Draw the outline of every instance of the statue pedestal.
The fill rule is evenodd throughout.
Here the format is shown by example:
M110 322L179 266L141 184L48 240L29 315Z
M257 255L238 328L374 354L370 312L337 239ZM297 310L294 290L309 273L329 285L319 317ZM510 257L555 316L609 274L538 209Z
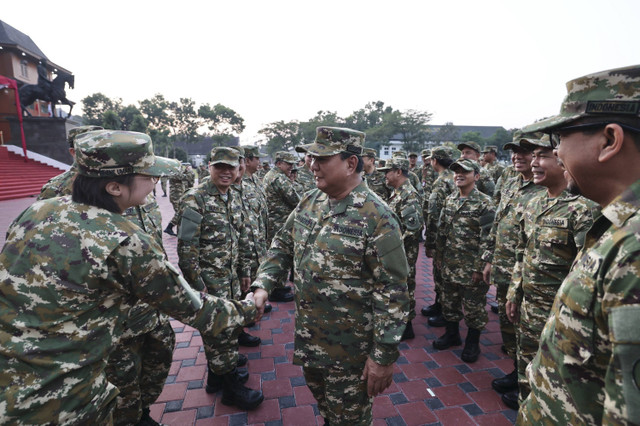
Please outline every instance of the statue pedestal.
M72 164L73 160L68 151L69 147L66 138L66 132L65 123L66 119L62 118L40 117L23 117L23 125L27 149L42 155L49 157L66 164ZM19 121L17 117L5 117L10 124L11 136L10 140L5 140L5 144L9 144L22 147L20 127Z

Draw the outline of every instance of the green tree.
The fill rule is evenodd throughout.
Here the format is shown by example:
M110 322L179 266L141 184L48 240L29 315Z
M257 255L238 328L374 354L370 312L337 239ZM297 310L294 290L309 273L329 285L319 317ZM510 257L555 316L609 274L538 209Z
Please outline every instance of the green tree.
M430 139L438 144L442 144L443 142L457 140L458 138L458 131L455 126L452 122L447 122L442 126L441 126L434 132L432 132Z
M399 129L398 133L400 133L404 142L404 149L408 152L419 152L425 147L426 143L429 139L430 133L427 125L431 119L432 114L428 112L410 109L402 113L398 124Z
M117 114L121 107L122 100L118 98L112 99L100 92L98 92L91 95L87 96L81 100L82 103L84 123L87 125L102 125L104 117L104 113L109 110L115 111Z
M468 142L473 141L478 143L481 147L484 146L485 142L484 138L483 138L479 132L475 131L470 131L462 134L460 138L460 141L464 142Z
M244 119L232 109L221 104L217 104L212 107L208 104L203 104L198 109L197 115L205 126L215 135L228 135L232 134L239 135L245 128Z
M345 123L343 119L338 116L337 112L319 110L316 115L307 121L299 123L300 131L302 135L300 140L295 144L302 143L311 143L315 140L316 132L316 128L320 126L339 127L343 127Z
M170 131L173 125L173 118L171 112L171 103L167 100L166 100L162 94L157 94L152 98L143 100L139 102L140 106L140 110L146 120L150 129Z
M103 113L102 123L101 121L100 125L106 129L115 130L120 130L122 126L122 123L116 111L108 110Z
M134 116L131 122L129 130L144 133L148 132L147 131L147 123L144 117L140 114Z
M136 116L141 116L141 112L136 106L132 105L128 105L121 108L118 112L121 123L121 130L133 130L131 127L134 120Z
M278 151L287 150L300 144L303 137L300 126L300 122L295 121L288 122L280 121L270 123L265 127L257 131L266 138L265 150L270 155Z

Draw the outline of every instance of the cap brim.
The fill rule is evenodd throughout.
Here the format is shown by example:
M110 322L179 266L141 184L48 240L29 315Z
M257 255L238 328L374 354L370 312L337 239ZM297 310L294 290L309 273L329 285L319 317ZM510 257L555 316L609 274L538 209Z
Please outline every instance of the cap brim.
M239 161L235 161L223 160L219 160L215 161L211 161L210 165L211 164L213 165L220 164L226 164L232 167L239 167Z
M583 116L585 114L579 113L568 115L558 115L544 119L529 125L525 126L521 129L523 133L546 132L563 126Z
M452 163L449 167L449 169L455 172L457 169L461 169L467 172L476 171L472 168L468 168L458 163Z
M536 148L547 148L551 149L553 148L549 142L544 142L540 140L528 139L522 139L520 142L520 146L523 148L532 150Z
M337 149L332 147L328 147L325 145L314 143L307 146L307 151L310 155L317 156L333 156L344 151L341 149Z
M394 168L390 167L384 166L386 167L377 168L377 171L385 172L389 170L391 170Z
M305 144L307 145L303 145L295 147L294 150L299 153L307 153L307 151L308 147L312 144Z
M155 161L153 165L145 169L140 170L136 173L152 176L169 176L178 173L182 164L179 161L165 157L155 156Z

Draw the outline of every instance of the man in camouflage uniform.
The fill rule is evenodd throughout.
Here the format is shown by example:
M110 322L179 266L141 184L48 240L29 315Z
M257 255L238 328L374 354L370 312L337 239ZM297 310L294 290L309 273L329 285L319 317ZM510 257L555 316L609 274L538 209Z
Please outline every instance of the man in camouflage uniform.
M205 181L209 176L209 171L206 165L205 164L201 164L198 168L198 182L199 184Z
M247 230L242 217L242 201L239 193L229 189L237 177L239 169L239 152L229 147L216 147L211 151L210 178L197 187L189 191L182 197L179 217L180 223L177 248L180 267L186 280L197 290L206 290L210 294L229 300L239 299L242 291L248 290L250 283L250 268ZM243 329L239 328L221 334L212 339L203 336L203 340L208 367L207 392L212 393L223 389L222 402L227 405L235 405L244 410L255 409L263 400L262 392L253 390L244 386L248 378L248 373L238 371L238 337Z
M74 161L70 169L52 178L42 187L41 192L38 197L38 200L42 200L65 195L71 195L72 193L73 182L77 173L77 167L75 163L75 154L74 141L77 136L90 131L103 130L103 128L99 126L81 126L70 129L68 133L67 141L69 145L69 152Z
M506 314L506 295L512 278L513 268L516 261L516 246L519 239L520 222L524 208L530 199L544 189L533 182L531 169L532 153L530 146L521 146L521 142L527 140L518 133L513 141L504 145L504 150L512 150L514 166L520 175L507 181L503 187L499 204L496 209L496 214L491 233L493 243L489 249L483 253L482 258L486 263L483 273L485 281L496 287L496 298L498 302L500 329L505 353L514 360L514 370L504 377L493 380L492 387L501 394L517 389L516 339L516 331Z
M408 178L413 186L416 190L422 200L424 200L424 192L420 178L416 174L409 170L408 174ZM409 160L405 151L396 151L392 153L392 158L399 158Z
M190 178L187 169L187 163L182 163L180 172L169 177L170 191L170 201L174 210L174 215L164 231L166 233L173 236L177 234L173 231L173 227L178 225L179 219L180 199L188 189L194 185L189 186Z
M142 133L114 131L88 132L75 140L78 178L88 185L104 183L107 194L103 200L112 201L111 210L71 200L69 196L39 201L22 213L9 228L6 243L0 256L0 349L0 424L111 424L118 389L105 378L104 369L113 347L120 339L128 312L140 300L197 329L204 335L211 335L248 323L256 317L252 302L228 302L193 290L167 261L164 251L152 237L122 215L122 210L133 206L151 192L157 176L172 171L173 163L154 155L150 138ZM134 182L125 184L112 180L128 173ZM123 187L136 187L136 197ZM81 190L77 196L94 199Z
M437 235L439 218L447 196L455 191L455 185L453 179L453 172L448 168L453 162L451 149L445 146L441 146L431 150L431 155L429 159L434 170L438 173L438 177L435 181L428 200L423 203L423 214L425 221L425 253L428 258L433 258L437 255L436 248ZM442 327L446 325L446 321L442 315L441 303L442 291L442 279L439 266L434 261L432 265L435 296L435 302L430 306L422 308L421 313L428 318L428 324L435 327Z
M295 274L296 304L294 364L302 365L306 382L317 401L320 414L332 425L370 425L372 421L372 399L391 384L394 363L398 356L398 345L405 327L409 303L406 283L408 268L403 246L400 224L389 207L362 182L361 173L362 168L361 153L365 134L351 129L318 127L315 142L307 150L313 157L312 166L318 189L306 194L275 238L265 261L261 264L257 279L251 288L255 290L256 304L259 309L267 294L261 288L269 289L280 281L293 265Z
M409 166L409 171L414 172L412 173L416 174L419 178L420 176L417 169L417 162L418 154L415 152L411 152L408 154Z
M363 148L363 152L362 159L364 164L363 169L363 177L369 188L379 196L383 201L388 202L391 192L389 187L387 186L385 176L381 171L377 170L375 165L377 152L372 148Z
M310 169L311 160L311 156L306 152L306 145L302 145L295 148L296 152L304 153L304 163L302 167L299 166L297 169L297 174L296 181L301 187L300 196L310 190L316 189L315 180L314 176Z
M567 86L568 93L558 115L525 127L525 131L553 132L552 140L558 143L557 153L569 177L571 190L577 190L603 207L585 238L585 243L558 291L548 320L541 334L539 349L526 371L531 392L519 411L518 424L603 424L610 425L637 424L640 417L640 276L640 169L640 65L587 75L569 82Z
M478 162L481 154L481 149L477 142L471 141L457 144L457 148L461 153L460 158L469 159ZM482 168L480 170L480 177L476 186L478 190L490 196L493 196L495 189L495 183L490 174L486 169Z
M265 176L270 170L271 168L269 162L265 162L267 161L263 162L261 167L258 171L257 173L257 177L261 180L263 180Z
M459 322L463 317L468 328L468 332L461 358L464 362L471 363L477 361L480 351L479 343L480 333L487 324L488 316L485 309L487 292L489 287L483 280L482 273L484 265L480 256L490 245L490 230L495 214L495 209L489 196L480 192L475 186L479 178L480 168L476 162L466 159L460 159L449 167L454 173L454 180L457 190L448 196L441 211L437 236L436 263L441 271L442 281L442 310L446 323L446 333L433 342L433 347L440 350L462 344L459 332Z
M258 147L252 146L245 146L245 172L242 178L242 196L243 201L247 207L247 214L249 234L249 242L251 249L251 272L250 276L252 281L256 278L259 265L266 254L267 249L267 245L266 241L267 237L268 215L266 207L267 201L263 186L256 175L262 154L259 151Z
M493 182L497 182L501 175L504 170L504 166L500 164L497 160L497 154L498 148L494 145L487 145L482 151L482 157L485 163L484 168L488 171L491 178L492 178Z
M386 184L394 189L387 204L399 219L403 238L403 243L409 267L409 273L407 281L410 302L408 322L401 340L411 339L415 337L411 321L415 318L415 312L416 264L419 252L419 242L424 221L422 215L421 199L409 181L408 178L409 160L397 158L388 161L385 167L379 171L385 173Z
M425 200L428 200L434 183L438 176L438 174L432 166L430 161L431 151L430 149L422 150L421 154L423 161L423 165L420 170L420 176L423 187Z
M583 197L569 193L564 175L564 170L554 153L547 134L540 141L520 142L522 146L530 145L533 152L532 170L534 183L547 189L532 198L527 204L520 223L520 237L516 250L516 261L512 279L507 296L506 312L508 317L518 328L517 361L520 403L528 395L530 389L525 377L525 369L537 351L539 343L539 337L548 317L557 290L567 274L576 254L584 244L584 236L593 223L592 211L597 205ZM502 395L503 402L511 408L518 410L518 390Z
M288 216L298 203L301 195L297 193L293 184L290 178L292 168L296 161L294 155L284 151L280 151L275 153L275 166L264 176L263 183L268 203L267 202L269 220L267 236L267 247L269 247L273 238L277 232L284 224ZM290 292L292 288L283 284L275 287L270 295L270 301L275 302L291 302L294 298Z

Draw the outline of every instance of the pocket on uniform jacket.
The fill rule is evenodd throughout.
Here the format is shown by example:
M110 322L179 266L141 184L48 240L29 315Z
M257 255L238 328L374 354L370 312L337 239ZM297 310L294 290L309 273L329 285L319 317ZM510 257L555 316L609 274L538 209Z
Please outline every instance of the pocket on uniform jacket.
M618 360L620 366L622 378L622 386L627 413L627 419L640 419L640 328L637 326L640 321L640 305L613 307L609 314L608 320L613 348L614 357Z
M575 252L573 248L569 246L570 233L567 229L562 229L543 227L542 230L546 235L540 235L540 251L541 257L540 262L547 265L555 265L564 267L568 267L573 261L575 256Z

